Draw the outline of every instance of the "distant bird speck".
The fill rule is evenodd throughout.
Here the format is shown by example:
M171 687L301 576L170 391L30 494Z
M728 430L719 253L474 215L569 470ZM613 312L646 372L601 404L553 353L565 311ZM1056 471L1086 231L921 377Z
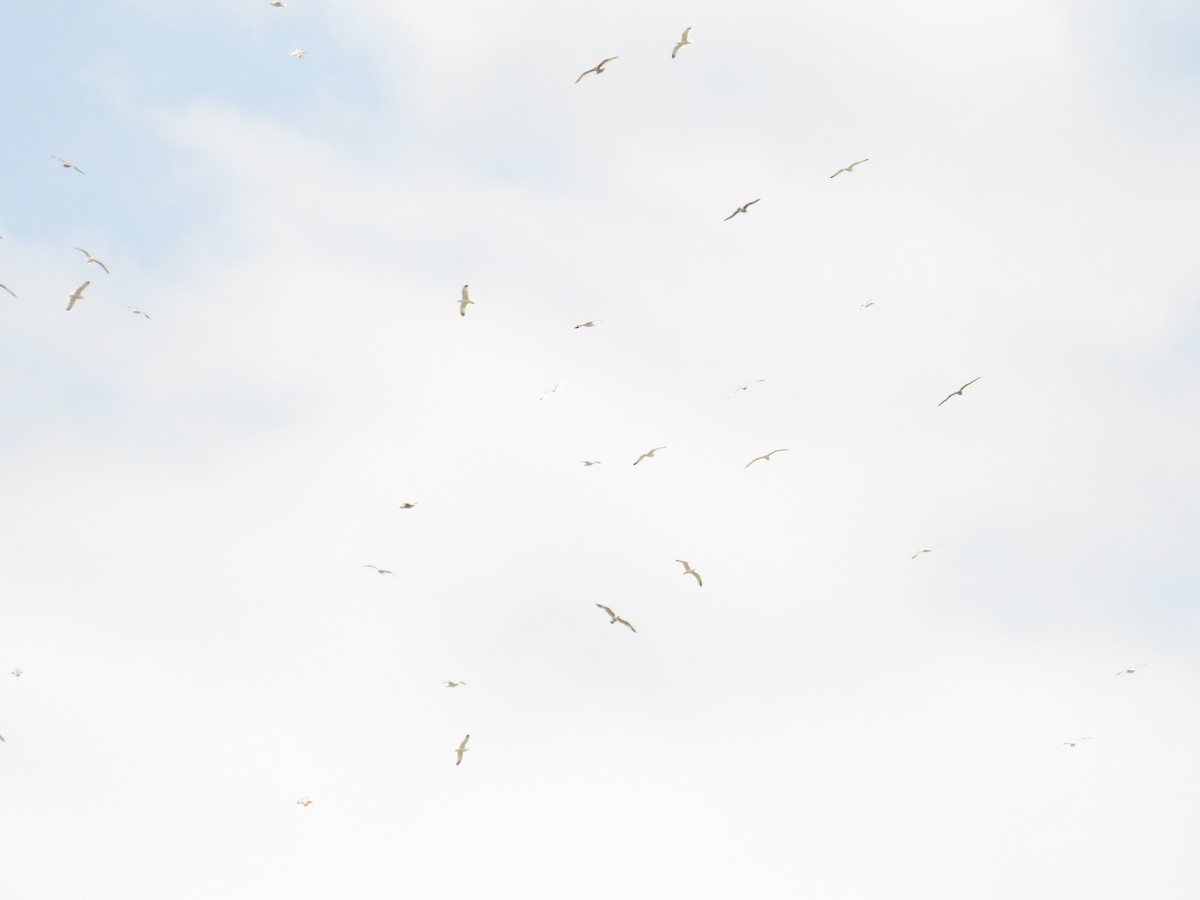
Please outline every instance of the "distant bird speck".
M789 448L779 448L757 457L756 457L746 464L745 468L749 468L754 463L760 460L770 461L772 455L779 452L787 452Z
M576 85L585 76L592 73L601 74L605 71L604 66L610 62L620 58L615 56L603 60L593 68L587 70L580 74L576 81Z
M450 681L446 681L442 683L448 687L452 688L460 686L466 685L466 682Z
M834 178L843 173L844 172L853 172L855 166L856 166L869 160L868 159L864 159L855 162L845 167L840 169L831 175L830 178Z
M369 564L365 564L361 567L371 568L381 575L395 575L390 569L382 568Z
M90 254L90 252L80 247L73 247L77 250L85 255L86 259L85 264L96 264L106 272L110 274L109 270L105 264Z
M1064 741L1061 746L1066 746L1072 748L1076 747L1078 743L1087 740L1094 739L1086 736L1078 738L1074 741Z
M748 208L756 203L760 202L761 198L757 198L757 199L750 201L743 205L738 207L735 211L725 218L724 221L728 221L740 213L744 214L748 212Z
M11 289L4 285L0 283L0 287L7 292L16 299L17 295Z
M574 326L575 329L584 328L591 328L596 326L597 322L594 320L588 320L588 321L578 324Z
M691 30L690 26L683 31L681 39L674 47L671 56L672 59L676 58L677 53L685 46L693 44L693 41L690 39L689 34Z
M406 502L399 505L399 508L404 509L409 509L414 508L417 504L414 502Z
M911 559L917 559L920 555L933 552L933 546L928 546L920 549L912 555Z
M468 752L467 745L470 735L467 734L454 752L457 754L456 766L460 765L463 759L463 755Z
M545 392L538 400L543 400L549 395L557 393L561 388L563 384L562 382L555 384L552 388Z
M52 155L52 158L56 160L65 168L69 168L73 169L81 174L84 174L82 170L72 163L60 157Z
M131 310L132 313L136 315L140 315L147 320L151 319L145 311L138 307L132 306L126 306L127 309Z
M665 449L665 446L661 446L652 449L642 454L634 461L633 465L635 466L645 459L652 458L658 450Z
M19 678L24 674L23 670L17 667L12 668L14 669L9 670L7 674Z
M311 805L313 801L307 796L297 799L296 804L303 807L307 807Z
M602 462L598 460L585 460L581 462L584 467L588 467L598 465Z
M627 627L632 632L637 634L636 630L629 621L616 614L608 607L599 603L594 604L610 616L610 625L619 622Z
M298 59L302 58L306 55L307 51L305 48L301 47L302 48L297 48L290 53L290 55Z
M1134 667L1127 667L1116 673L1115 674L1119 676L1125 674L1134 674L1139 669L1144 667L1149 664L1139 664Z
M979 380L981 376L973 379L960 387L960 388L946 396L938 405L939 407L950 399L955 396L962 396L965 389Z
M749 385L756 383L761 383L765 381L765 379L757 379L735 389L734 392L725 400L732 399L739 392L748 391Z
M863 308L869 308L875 304L875 301L872 299L867 299L869 300L859 305Z
M681 563L685 569L681 574L694 576L699 586L703 587L703 582L700 574L685 560L681 559L677 559L674 561Z

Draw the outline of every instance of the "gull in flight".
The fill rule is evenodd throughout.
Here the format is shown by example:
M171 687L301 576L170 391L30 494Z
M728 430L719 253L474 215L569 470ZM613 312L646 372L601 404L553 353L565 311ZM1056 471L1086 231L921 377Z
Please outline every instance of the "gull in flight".
M294 50L290 53L290 55L299 59L303 57L307 53L306 49L301 47Z
M946 402L953 396L962 396L963 392L966 388L980 379L980 377L976 377L945 397L938 405L939 407Z
M686 560L678 559L674 561L681 563L684 567L684 571L679 574L689 574L694 576L699 586L703 587L703 583L700 574L695 570L692 567Z
M69 168L73 169L81 174L84 172L72 163L58 156L52 155L52 158L56 159L64 168Z
M0 283L0 287L7 292L15 298L18 296L10 289L6 286Z
M457 755L456 766L460 765L462 761L464 752L468 752L467 745L470 737L468 733L463 739L458 748L454 751Z
M1140 664L1135 667L1127 667L1118 672L1116 675L1129 674L1134 674L1138 669L1146 666L1148 664Z
M779 452L787 452L788 448L779 448L763 455L756 457L746 464L745 468L747 468L755 462L762 460L769 461L772 455Z
M875 301L873 299L869 299L864 303L859 305L863 308L868 308L874 305Z
M305 807L311 806L312 800L308 796L304 796L296 801L296 804Z
M105 272L110 274L109 271L104 263L91 255L87 250L79 247L75 247L73 248L83 253L87 257L85 264L89 264L93 263L99 265Z
M1072 748L1076 747L1078 743L1086 740L1093 739L1090 737L1081 737L1073 741L1064 741L1061 746L1066 746Z
M933 546L927 546L920 549L915 553L913 554L911 558L914 559L918 558L920 555L930 553L934 550Z
M738 207L734 212L724 219L724 221L728 221L738 214L743 212L743 214L748 212L748 208L761 200L761 198L757 198L757 199L750 201L743 205Z
M379 575L395 575L390 569L380 568L376 566L368 564L365 564L361 567L373 568Z
M595 460L585 460L581 461L583 466L586 467L602 464L601 461Z
M556 385L541 396L538 400L543 400L545 397L558 392L561 387L563 383L556 383Z
M400 504L399 508L404 509L410 509L415 507L416 503L414 502L410 502L406 501L404 504Z
M9 670L8 674L14 677L20 677L24 674L22 669L15 667L13 669Z
M464 284L461 290L461 298L459 302L460 308L460 315L465 317L467 306L474 304L475 301L471 300L468 293L469 285Z
M442 683L448 687L452 688L463 685L466 685L466 682L447 681Z
M588 321L578 324L574 326L575 329L584 328L592 328L597 324L596 320L588 320Z
M85 281L68 296L68 306L66 307L67 311L70 311L77 300L81 298L84 290L90 283L90 281Z
M864 159L855 162L846 167L840 169L829 177L833 178L844 172L853 172L855 166L867 161L869 159Z
M619 57L614 56L614 57L604 59L594 67L583 72L576 80L576 85L585 75L592 73L600 74L605 71L604 66L610 62L615 60Z
M286 3L281 0L270 0L269 4L273 7L280 7L278 8L286 7Z
M127 309L131 310L132 313L136 315L140 315L149 321L150 318L146 312L140 308L133 306L126 306Z
M655 453L659 450L665 449L665 446L660 446L652 449L640 455L633 464L635 466L643 460L649 458L654 458Z
M753 381L736 388L734 392L730 396L725 399L733 399L731 398L741 391L748 391L750 384L756 383L760 383L765 381L765 379L757 379Z
M680 41L675 45L671 55L672 59L675 58L679 50L685 46L693 44L693 41L690 39L689 34L691 30L690 26L683 31Z
M599 603L594 604L610 616L610 625L619 622L629 628L633 633L637 633L635 628L631 623L622 617L617 615L608 607Z

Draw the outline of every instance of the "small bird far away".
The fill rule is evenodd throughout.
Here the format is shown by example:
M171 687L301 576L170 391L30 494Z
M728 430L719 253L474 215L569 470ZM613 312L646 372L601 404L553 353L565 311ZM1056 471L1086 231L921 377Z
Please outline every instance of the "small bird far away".
M620 57L614 56L603 60L593 68L587 70L580 74L575 83L577 84L585 75L593 73L600 74L604 72L604 68L606 64L619 58Z
M779 452L787 452L789 448L779 448L763 455L756 457L746 464L745 468L749 468L754 463L760 460L770 461L772 455Z
M73 169L81 174L84 174L82 170L72 163L62 158L52 154L52 158L56 160L65 168L69 168Z
M690 26L683 31L682 36L678 43L675 44L671 56L672 59L676 58L677 53L685 46L693 44L693 41L690 39L689 34L691 30Z
M633 464L635 466L645 459L651 458L655 458L654 456L657 451L665 448L665 446L661 446L652 449L640 455Z
M559 391L563 384L562 382L555 384L552 388L544 393L538 400L544 400L546 397Z
M460 765L463 759L463 753L468 752L467 745L470 736L468 733L463 739L458 748L454 751L457 755L456 766Z
M1078 738L1074 741L1065 741L1059 746L1066 746L1072 748L1076 747L1078 743L1087 740L1094 738L1088 736Z
M868 159L864 159L855 162L845 167L840 169L831 175L830 178L834 178L844 172L853 172L855 166L856 166L869 160Z
M868 308L874 305L875 301L872 299L867 299L869 300L859 305L863 308Z
M627 627L632 632L637 634L636 630L629 621L616 614L608 607L599 603L594 604L610 616L610 625L619 622Z
M110 273L105 264L90 254L90 252L80 247L73 247L86 256L86 260L85 264L91 264L93 263L99 265L106 273L110 274Z
M766 379L756 379L735 389L735 391L725 400L732 399L739 392L748 391L748 389L751 384L764 382Z
M596 465L602 464L601 461L595 460L583 460L581 462L584 467L588 467Z
M955 396L962 396L965 389L979 380L981 376L975 378L963 385L957 390L952 392L943 399L938 405L939 407L950 399Z
M744 214L748 212L748 208L756 203L760 202L761 198L757 198L757 199L750 201L743 205L738 207L735 211L725 218L724 221L728 221L741 212Z
M452 681L446 681L442 683L448 687L452 688L460 686L466 685L466 682Z
M8 674L14 677L20 677L24 674L23 670L17 667L12 668L14 669L9 670Z
M584 328L591 328L596 326L597 322L596 320L588 320L588 321L578 324L574 326L575 329Z
M918 558L920 555L929 553L933 552L933 546L927 546L923 547L913 554L911 558L914 559Z
M270 0L269 6L281 8L286 7L286 3L281 0Z
M369 564L365 564L361 567L371 568L381 575L395 575L390 569L382 568Z
M694 576L699 586L703 587L703 582L700 574L685 560L677 559L674 561L681 563L684 567L684 571L679 574L686 575L690 574L690 575Z
M1127 667L1116 673L1115 674L1119 676L1125 674L1134 674L1139 669L1144 667L1149 664L1139 664L1134 667Z
M147 320L151 319L145 311L138 307L132 306L126 306L127 309L131 310L132 313L136 315L140 315Z
M306 55L307 51L305 48L301 47L302 48L297 48L290 53L290 55L298 59L302 58Z
M469 285L464 284L461 290L461 298L459 302L460 308L460 315L465 317L467 306L475 303L470 297L468 293Z
M414 508L417 504L414 502L407 501L399 505L399 508L404 509L409 509Z
M304 807L308 807L313 802L308 796L304 796L296 801L296 804Z
M85 281L68 296L68 305L65 310L69 311L72 309L76 301L81 298L84 290L90 283L90 281Z

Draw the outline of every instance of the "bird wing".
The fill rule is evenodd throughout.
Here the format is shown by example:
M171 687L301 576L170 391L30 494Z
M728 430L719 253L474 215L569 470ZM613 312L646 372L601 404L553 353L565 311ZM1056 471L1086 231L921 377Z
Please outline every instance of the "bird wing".
M951 397L955 396L957 392L954 392L950 394L938 404L939 407L949 400Z
M760 456L756 457L746 464L745 468L747 468L755 462L767 458L766 456Z
M692 27L688 27L683 31L681 39L681 43L688 43L688 37Z
M462 753L466 749L469 739L469 734L465 735L465 736L456 751Z
M965 384L959 389L959 393L967 387L979 380L981 376L973 379Z
M613 57L604 59L598 64L597 69L601 68L608 63L617 59L619 57L615 56Z
M608 607L599 603L594 604L600 608L612 618L616 618L616 614Z
M1 288L7 292L15 298L18 296L10 289L7 286L0 284L0 288Z
M586 74L589 74L597 71L597 66L587 70L582 73L577 79L575 83L579 83Z
M89 258L88 262L94 262L102 268L107 274L111 274L106 265L102 262L97 259L93 258Z
M864 162L868 161L868 159L864 159L855 162L850 165L847 169L848 171L852 171L854 167Z
M455 751L457 754L456 766L461 764L463 757L463 750L459 749Z
M697 579L698 585L702 587L703 585L702 579L699 573L694 570L690 569L688 571L682 574L691 574Z
M780 452L788 452L788 448L779 448L769 452L765 456L768 460L774 454Z
M740 207L737 209L722 221L727 221L735 216L740 212L744 212Z
M465 317L467 306L472 304L474 302L469 300L464 299L460 301L460 315Z
M621 623L630 629L632 632L637 633L635 628L631 623L621 617L617 616L614 620Z
M461 296L463 300L469 300L468 289L470 285L464 285L461 291Z
M757 203L758 202L760 202L761 198L757 198L754 200L750 201L743 206L747 208L749 208L748 207Z
M90 285L90 280L84 282L78 287L76 289L74 293L77 295L81 295L83 291L86 287Z
M76 247L72 248L84 254L88 259L90 261L92 258L91 254L86 250L80 247Z

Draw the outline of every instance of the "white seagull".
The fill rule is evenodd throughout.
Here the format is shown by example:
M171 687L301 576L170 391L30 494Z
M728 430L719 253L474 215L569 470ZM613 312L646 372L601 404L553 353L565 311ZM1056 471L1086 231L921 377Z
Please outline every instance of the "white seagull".
M390 569L382 568L369 564L365 564L361 567L371 568L381 575L395 575Z
M874 305L875 301L873 299L869 299L864 303L859 305L863 308L868 308Z
M1061 746L1066 746L1072 748L1076 747L1078 743L1086 740L1093 739L1090 737L1081 737L1073 741L1064 741Z
M414 502L407 501L404 503L400 504L399 508L404 509L409 509L414 508L417 504Z
M610 624L621 623L634 633L637 633L635 628L631 623L622 617L617 615L608 607L599 603L594 604L610 616Z
M456 766L461 764L463 757L463 753L468 752L467 745L470 737L468 733L463 739L458 748L454 751L457 755Z
M294 50L289 54L298 59L303 58L307 52L306 48L301 47Z
M756 457L746 464L745 468L747 468L755 462L762 460L769 461L772 455L779 452L787 452L789 448L778 448L780 449L773 450L763 455Z
M927 546L920 549L912 555L912 559L917 559L920 555L930 553L934 550L933 546Z
M90 283L90 281L85 281L68 296L68 305L65 310L70 311L77 300L81 298L84 290Z
M659 450L665 449L665 445L663 446L657 447L645 452L638 457L633 464L635 466L643 460L649 458L654 458L655 453Z
M475 301L471 300L468 293L469 285L464 284L461 290L461 298L459 302L460 308L460 315L465 317L467 306L475 303Z
M10 289L6 286L0 283L0 287L7 292L15 298L18 296Z
M86 260L85 264L89 264L93 263L99 265L106 273L110 273L105 264L101 261L91 255L90 252L80 247L73 247L86 256Z
M13 669L9 670L8 674L14 677L20 677L24 674L22 669L15 667Z
M592 328L597 324L597 320L588 320L588 321L578 324L574 326L575 329L584 328Z
M281 8L286 7L286 3L281 0L270 0L269 5L273 7L277 7Z
M617 59L618 57L614 56L614 57L604 59L594 67L583 72L576 80L576 85L585 75L592 73L600 74L605 71L604 66L608 63Z
M765 382L765 379L756 379L735 389L735 391L725 400L731 399L739 392L744 391L748 391L750 384Z
M56 160L65 168L69 168L73 169L81 174L84 174L82 170L72 163L58 156L52 155L52 158Z
M145 311L140 308L133 306L128 306L127 304L126 308L130 310L133 314L141 316L148 320L151 319Z
M761 197L757 199L750 201L743 205L738 207L735 211L725 218L724 221L728 221L738 214L741 213L747 213L749 207L761 201Z
M693 44L693 41L690 39L689 34L691 30L690 26L683 31L681 39L674 47L671 56L673 60L675 58L679 50L685 46Z
M296 804L304 807L308 807L313 802L308 796L304 796L296 801Z
M596 465L602 464L602 461L594 460L585 460L581 462L584 467L588 467Z
M545 397L558 392L562 386L563 383L556 383L556 385L542 395L538 400L543 400Z
M979 380L981 376L975 378L963 385L957 390L946 396L938 405L939 407L946 402L953 396L962 396L964 389Z
M855 166L867 161L869 159L864 159L855 162L845 167L840 169L831 175L831 179L844 172L853 172Z
M1127 667L1116 673L1116 675L1129 674L1134 674L1138 669L1146 666L1148 664L1139 664L1135 667Z
M447 681L442 683L448 687L452 688L466 684L465 682Z
M703 586L702 578L699 573L695 570L692 567L686 560L678 559L674 561L681 563L684 567L684 571L679 574L689 574L694 576L699 586Z

